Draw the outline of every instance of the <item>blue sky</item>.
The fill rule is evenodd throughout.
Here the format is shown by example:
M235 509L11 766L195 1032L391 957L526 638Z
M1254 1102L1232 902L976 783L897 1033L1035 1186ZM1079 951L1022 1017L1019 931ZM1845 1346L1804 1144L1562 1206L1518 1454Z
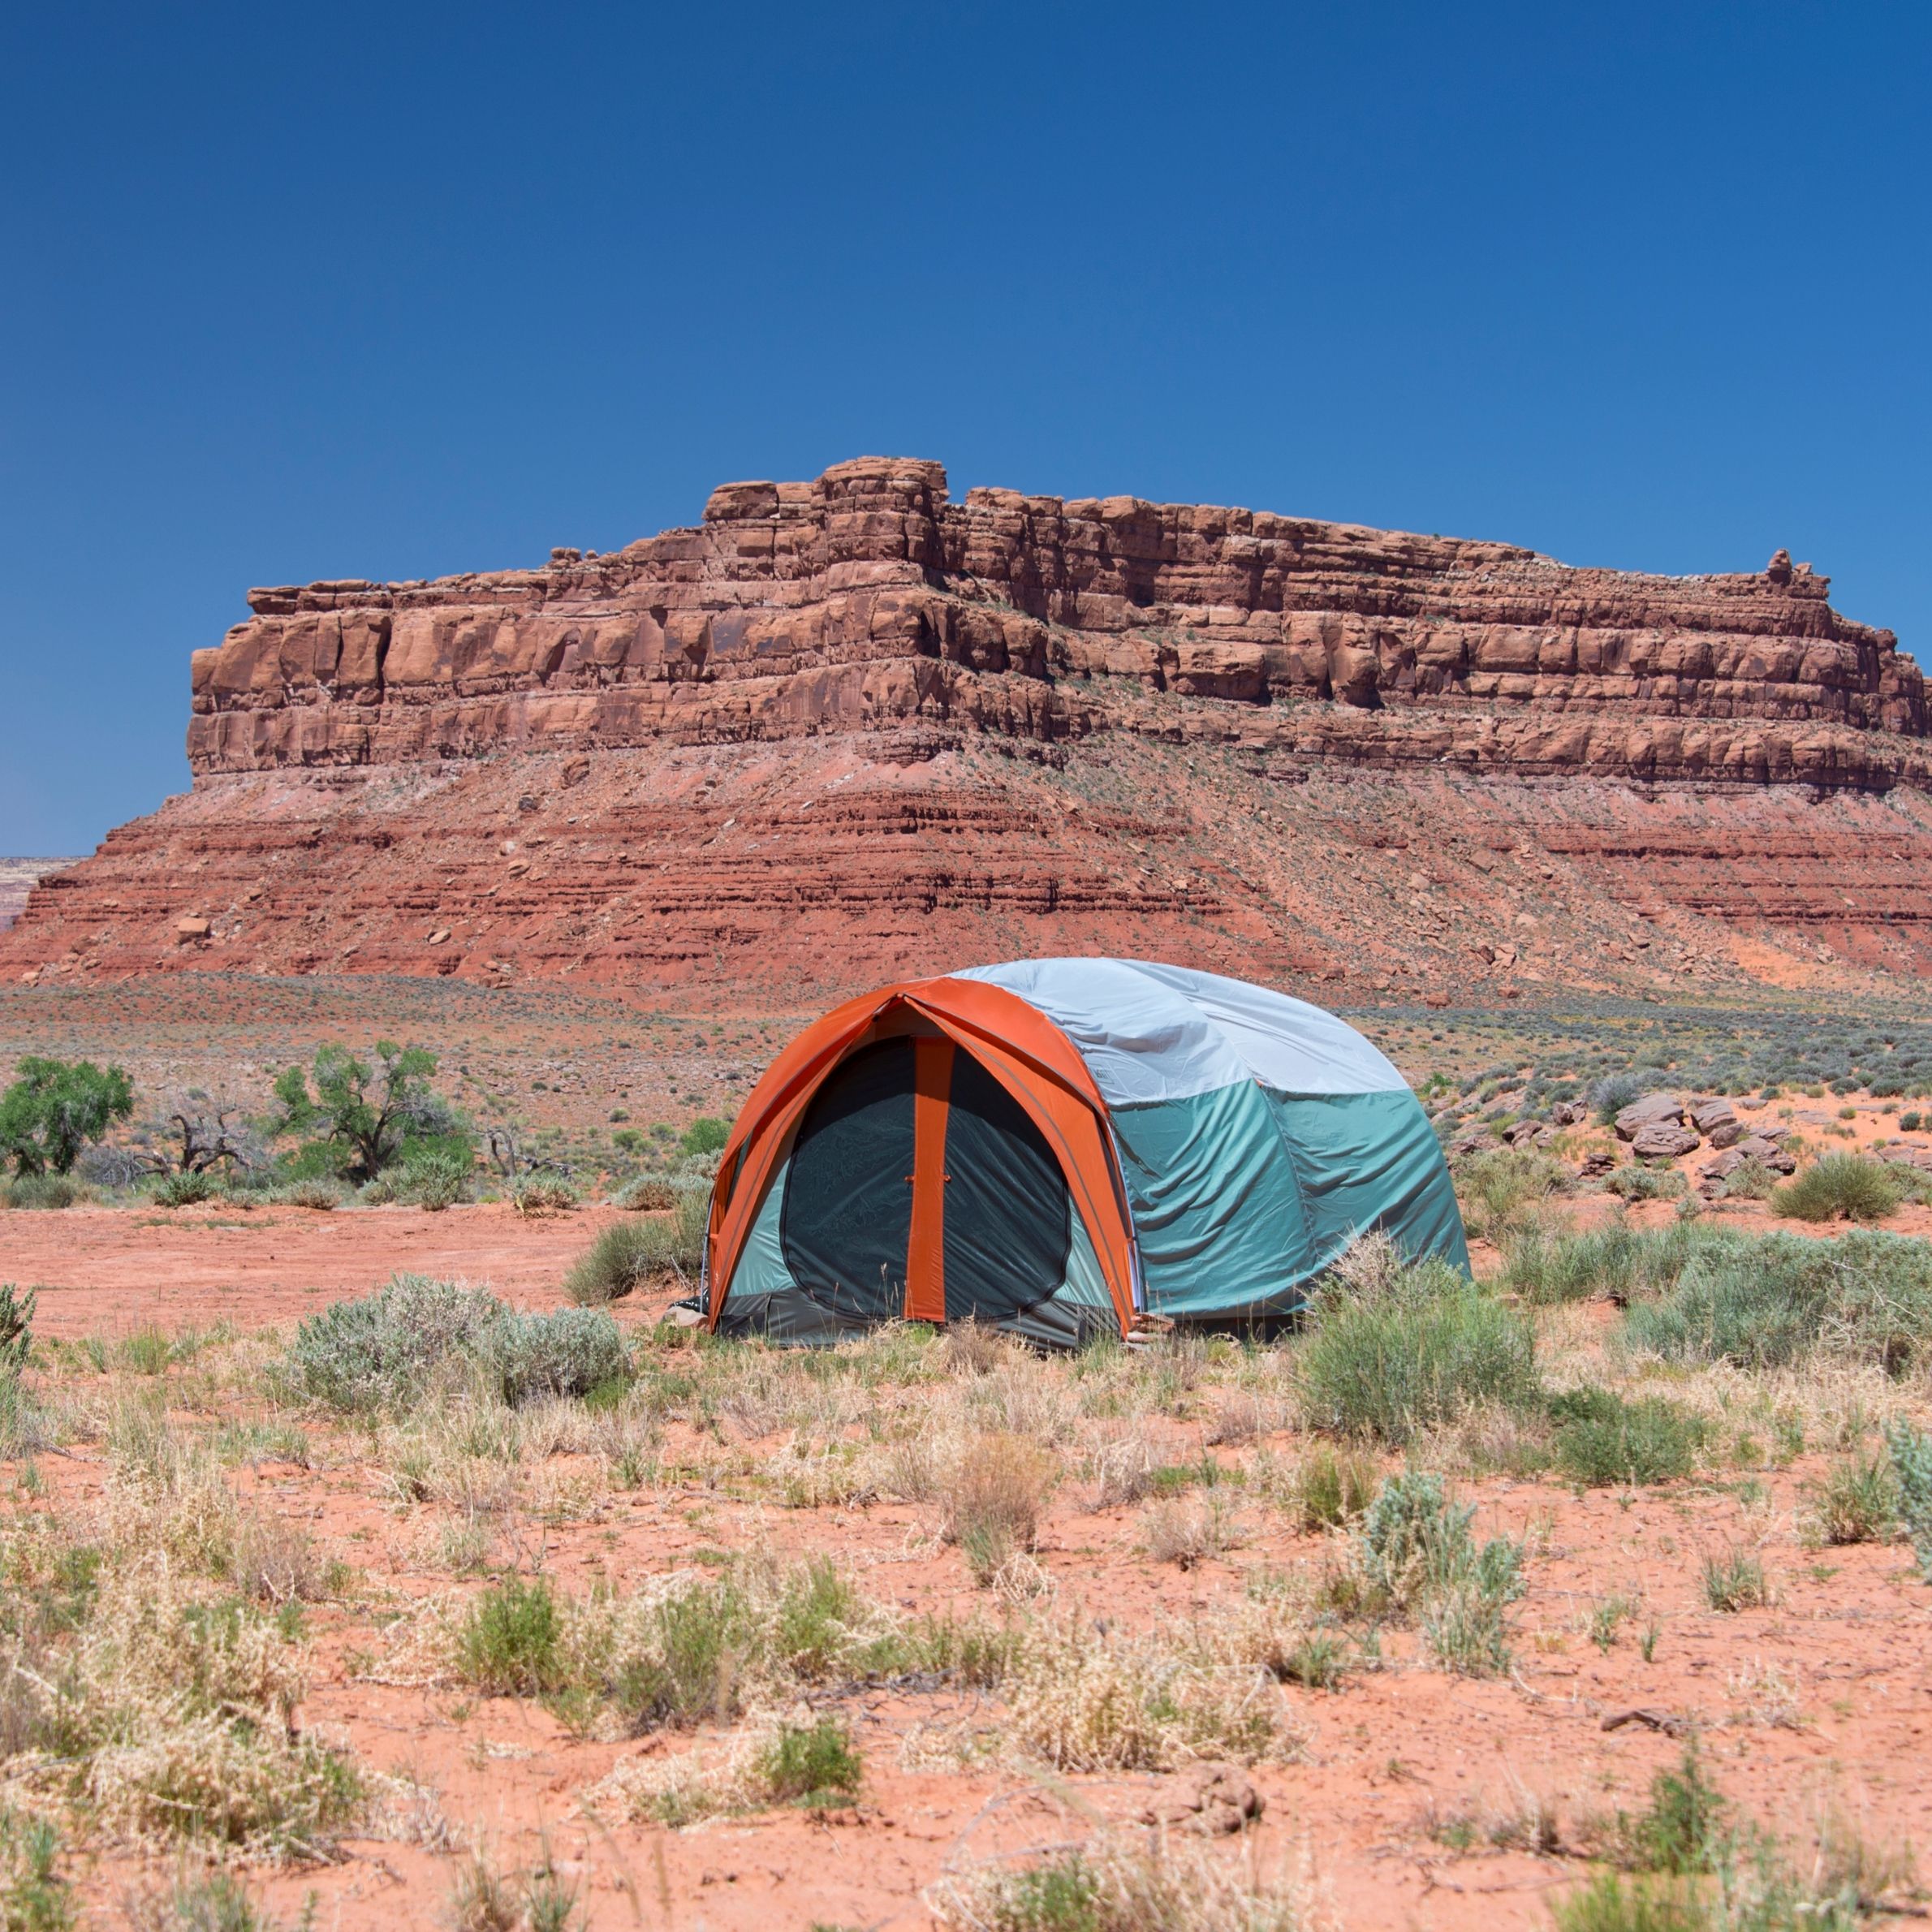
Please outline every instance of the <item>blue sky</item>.
M968 485L1223 502L1528 543L1570 561L1671 571L1757 568L1780 544L1832 576L1836 603L1932 659L1930 14L1912 6L427 6L11 7L0 27L0 853L74 852L185 784L188 655L243 616L247 585L338 576L412 576L542 560L554 543L605 548L697 516L709 488L731 477L806 476L861 452L933 455Z

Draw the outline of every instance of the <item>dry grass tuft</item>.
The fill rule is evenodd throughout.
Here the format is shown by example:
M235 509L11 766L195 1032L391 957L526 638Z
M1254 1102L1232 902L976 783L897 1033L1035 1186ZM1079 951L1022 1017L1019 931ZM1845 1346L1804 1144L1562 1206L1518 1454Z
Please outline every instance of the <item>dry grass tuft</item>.
M1040 1520L1059 1474L1057 1460L1036 1442L1008 1430L995 1430L971 1438L955 1463L947 1484L942 1535L946 1542L960 1546L975 1580L984 1586L1015 1552L1031 1552L1036 1546Z

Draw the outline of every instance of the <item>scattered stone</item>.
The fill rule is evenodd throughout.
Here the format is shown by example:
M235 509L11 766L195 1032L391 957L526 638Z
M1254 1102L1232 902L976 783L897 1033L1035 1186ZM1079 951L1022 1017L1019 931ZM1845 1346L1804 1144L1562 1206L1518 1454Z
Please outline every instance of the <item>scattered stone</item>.
M1708 1133L1709 1144L1714 1149L1723 1149L1734 1145L1745 1137L1749 1130L1734 1117L1714 1127Z
M1690 1121L1701 1134L1710 1136L1721 1128L1738 1123L1733 1105L1727 1099L1718 1098L1696 1102L1690 1109Z
M430 932L427 938L427 943L434 946L439 946L448 942L451 937L451 929L439 928Z
M1794 1173L1796 1164L1795 1158L1784 1151L1775 1141L1762 1134L1754 1134L1737 1143L1722 1158L1730 1159L1734 1156L1738 1165L1747 1160L1756 1159L1774 1171L1786 1174Z
M1227 1762L1209 1762L1196 1766L1178 1775L1169 1789L1158 1795L1142 1813L1143 1822L1223 1835L1236 1833L1262 1814L1264 1801L1245 1773L1238 1766Z
M1632 1152L1640 1158L1675 1158L1694 1151L1701 1145L1700 1136L1690 1128L1657 1122L1641 1127L1630 1142Z
M1685 1110L1680 1097L1662 1091L1645 1095L1620 1110L1615 1117L1615 1131L1624 1141L1633 1141L1640 1132L1649 1126L1677 1125L1682 1123Z
M1559 1102L1552 1108L1552 1120L1559 1127L1581 1124L1587 1121L1589 1112L1588 1102L1581 1101Z
M1614 1171L1618 1163L1615 1156L1609 1151L1600 1149L1586 1154L1578 1169L1580 1178L1587 1179L1601 1178Z
M178 919L175 926L175 942L178 945L205 942L210 938L212 933L211 923L207 918L189 916Z

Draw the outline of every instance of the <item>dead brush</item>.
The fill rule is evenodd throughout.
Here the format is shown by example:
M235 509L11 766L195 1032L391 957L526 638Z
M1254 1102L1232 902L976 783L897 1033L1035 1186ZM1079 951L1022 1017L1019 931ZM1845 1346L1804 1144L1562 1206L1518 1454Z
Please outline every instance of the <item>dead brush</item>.
M1277 1688L1266 1673L1250 1666L1224 1664L1184 1632L1126 1634L1106 1630L1077 1614L1066 1613L1029 1626L1009 1667L1005 1693L1008 1710L1007 1736L1024 1753L1064 1771L1162 1770L1201 1757L1230 1757L1246 1762L1297 1748Z
M951 1375L972 1377L986 1374L1012 1359L1018 1352L1006 1336L988 1326L970 1319L947 1326L940 1341L940 1360L946 1371Z
M1204 1440L1210 1446L1240 1447L1246 1445L1277 1425L1277 1419L1270 1416L1260 1399L1248 1391L1237 1388L1224 1394L1206 1428Z
M304 1529L282 1518L244 1511L237 1520L233 1541L229 1578L244 1597L278 1605L324 1600L329 1594L328 1568Z
M972 1438L960 1454L951 1471L941 1530L943 1541L960 1546L975 1581L985 1588L1012 1555L1036 1549L1040 1521L1059 1476L1058 1461L1037 1443L1011 1430L997 1430Z
M1157 1563L1171 1563L1186 1571L1204 1561L1221 1557L1241 1541L1223 1499L1218 1494L1195 1494L1166 1498L1154 1503L1143 1515L1141 1527L1144 1543L1149 1557Z
M1097 1486L1093 1507L1100 1511L1141 1501L1156 1488L1159 1465L1144 1434L1136 1430L1102 1438L1093 1447L1088 1458L1087 1473Z
M1009 1360L967 1385L966 1397L970 1412L991 1423L997 1430L1028 1438L1049 1447L1067 1441L1072 1433L1071 1405L1054 1374L1054 1365L1036 1360L1016 1357L1009 1352Z

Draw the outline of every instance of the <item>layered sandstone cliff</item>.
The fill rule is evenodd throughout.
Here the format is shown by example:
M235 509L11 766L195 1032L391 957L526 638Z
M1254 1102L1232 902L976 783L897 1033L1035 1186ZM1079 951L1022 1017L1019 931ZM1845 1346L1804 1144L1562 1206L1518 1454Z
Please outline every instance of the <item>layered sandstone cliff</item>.
M1567 567L1527 550L1223 509L973 492L954 505L937 464L866 459L804 484L731 485L713 494L701 526L524 571L399 584L343 581L251 592L252 617L193 660L192 792L110 835L93 859L44 879L0 950L0 974L95 977L169 968L562 976L797 990L1024 952L1105 949L1169 956L1287 981L1311 977L1424 992L1546 980L1629 990L1663 979L1801 975L1834 960L1916 973L1932 969L1932 746L1923 678L1891 635L1840 618L1823 578L1779 554L1762 574L1665 578Z
M1779 554L1764 574L1670 579L1567 567L1518 547L1392 533L1231 509L1048 498L977 489L952 505L938 464L863 459L806 483L730 485L713 494L701 528L671 532L602 557L560 550L546 568L412 584L335 582L251 592L252 618L194 660L190 761L197 774L288 766L399 764L529 747L571 749L770 738L914 719L1054 740L1115 726L1251 737L1254 721L1132 698L1215 699L1273 714L1268 735L1371 764L1455 761L1487 768L1872 785L1928 780L1927 720L1924 679L1891 634L1847 621L1831 608L1827 580Z

